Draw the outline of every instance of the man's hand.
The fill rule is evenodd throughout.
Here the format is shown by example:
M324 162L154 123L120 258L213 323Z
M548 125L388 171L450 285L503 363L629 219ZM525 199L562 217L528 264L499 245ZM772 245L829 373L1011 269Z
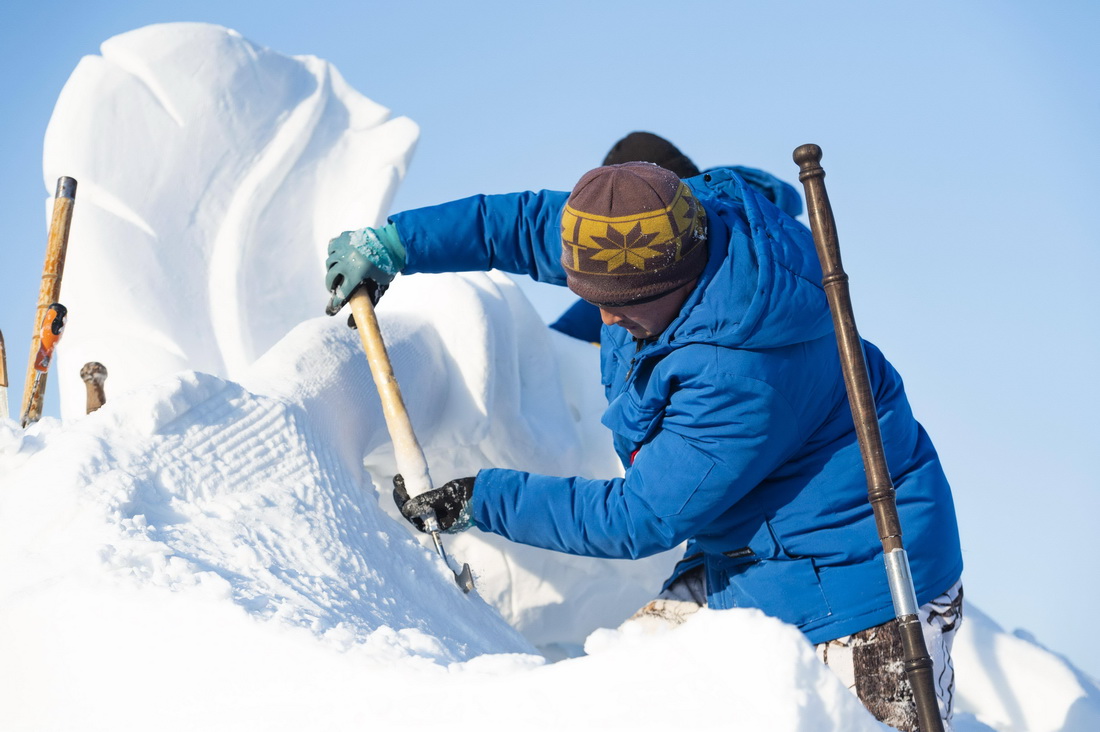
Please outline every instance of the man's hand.
M399 473L393 478L394 487L393 494L395 502L404 517L420 531L427 532L425 521L434 515L440 531L447 533L457 533L466 529L472 524L472 518L469 503L472 496L475 478L471 477L452 480L440 488L431 490L412 498L408 494L402 477Z
M390 224L377 229L367 228L344 232L329 242L328 258L326 262L326 288L332 295L326 311L330 315L336 314L358 287L365 286L372 302L376 304L390 282L405 266L405 251L394 226Z

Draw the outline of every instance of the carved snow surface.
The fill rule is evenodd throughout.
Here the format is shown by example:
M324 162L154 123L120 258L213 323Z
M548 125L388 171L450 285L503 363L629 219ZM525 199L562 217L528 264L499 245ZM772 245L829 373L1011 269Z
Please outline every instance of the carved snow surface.
M174 23L145 27L106 40L99 55L82 58L62 91L46 133L44 167L48 191L62 174L76 178L79 185L62 296L74 314L58 364L70 370L95 359L110 368L113 395L175 371L188 368L232 379L298 323L321 313L324 305L323 264L327 240L343 230L381 223L409 161L418 133L417 125L355 92L329 63L313 56L289 57L250 42L233 31L206 23ZM62 416L75 416L84 408L82 387L71 379L60 379Z

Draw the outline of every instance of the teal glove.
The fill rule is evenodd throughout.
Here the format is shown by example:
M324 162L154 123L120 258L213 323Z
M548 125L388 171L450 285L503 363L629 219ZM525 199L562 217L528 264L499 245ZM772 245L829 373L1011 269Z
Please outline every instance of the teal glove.
M330 302L326 308L326 314L334 315L342 308L353 292L361 286L365 286L373 303L377 304L378 300L395 276L404 269L406 262L406 253L393 223L376 229L369 227L353 231L344 232L329 242L329 256L326 262L326 288L331 294Z

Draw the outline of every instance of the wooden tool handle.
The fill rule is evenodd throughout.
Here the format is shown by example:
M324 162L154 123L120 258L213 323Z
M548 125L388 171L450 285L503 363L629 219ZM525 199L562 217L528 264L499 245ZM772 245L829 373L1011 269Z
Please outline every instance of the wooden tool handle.
M41 402L41 393L45 391L46 376L37 377L35 362L41 344L38 326L42 321L49 306L59 300L77 185L77 181L70 177L60 177L57 184L38 301L35 316L35 329L33 333L22 402L22 413L32 412L32 402ZM34 393L36 379L38 383L39 395Z
M2 332L0 332L0 387L7 387L8 383L7 364L6 351ZM6 414L2 416L7 416Z
M7 361L6 354L2 332L0 332L0 419L4 419L9 417L8 390Z
M868 483L869 498L874 508L878 532L886 552L902 548L901 529L895 503L895 491L885 457L875 402L851 300L848 276L843 268L835 219L824 182L825 172L820 165L822 150L817 144L804 144L795 149L793 158L800 168L799 178L804 186L808 216L823 275L822 284L829 302L848 396Z
M361 287L348 300L381 401L385 420L394 448L398 472L402 475L410 496L416 496L433 488L425 457L413 430L379 327L374 308L369 296Z
M917 600L902 536L894 489L885 456L870 379L853 311L847 276L842 264L835 220L824 182L825 173L820 164L823 150L815 144L804 144L794 150L793 159L800 169L799 178L803 184L811 230L823 273L822 282L832 315L839 354L855 428L867 478L869 497L883 549L886 572L902 642L906 673L912 687L921 732L943 732L944 726L939 714L933 675L934 669L920 625Z

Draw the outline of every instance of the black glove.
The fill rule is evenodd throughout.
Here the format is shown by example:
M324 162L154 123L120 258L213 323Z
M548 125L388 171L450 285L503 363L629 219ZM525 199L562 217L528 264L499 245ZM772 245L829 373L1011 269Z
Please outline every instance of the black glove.
M428 532L424 521L434 513L440 531L447 533L457 533L466 529L472 524L472 518L469 503L471 499L475 481L474 477L452 480L441 487L410 498L404 484L403 477L399 474L393 478L394 487L393 494L395 502L404 517L420 531Z

